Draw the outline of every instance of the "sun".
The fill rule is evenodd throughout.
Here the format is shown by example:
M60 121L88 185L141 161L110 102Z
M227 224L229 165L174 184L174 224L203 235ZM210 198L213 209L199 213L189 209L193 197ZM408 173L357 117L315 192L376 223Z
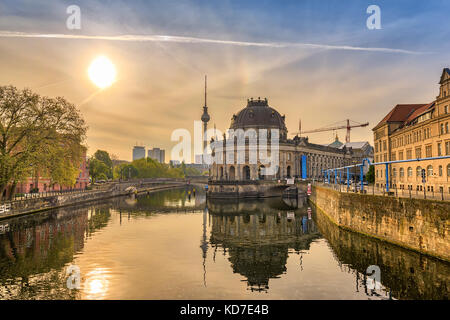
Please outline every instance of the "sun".
M93 60L90 65L88 69L88 74L91 81L98 87L102 89L111 86L115 82L116 78L116 69L114 65L107 57L103 56L99 56Z

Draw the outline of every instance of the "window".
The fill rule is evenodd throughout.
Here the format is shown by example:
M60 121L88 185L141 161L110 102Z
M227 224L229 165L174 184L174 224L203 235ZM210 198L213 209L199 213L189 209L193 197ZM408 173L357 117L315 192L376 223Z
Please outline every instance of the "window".
M396 161L396 154L394 151L391 155L391 161Z
M404 176L404 168L400 168L399 174L400 172L400 178L403 178Z
M407 160L412 159L412 150L407 150L406 152L406 156Z
M438 156L442 156L442 145L443 144L439 143L437 145L438 152Z
M421 152L421 148L420 147L415 149L415 154L416 158L421 158L422 156ZM412 159L410 158L409 158L407 159Z
M383 141L383 151L386 151L387 150L387 146L386 141Z
M413 175L413 171L412 167L408 167L407 172L408 177L412 177Z
M439 176L442 176L443 174L443 168L441 164L439 167Z
M447 167L447 176L450 177L450 164L448 164Z
M445 127L445 132L446 134L449 133L449 124L450 123L446 122Z
M400 151L399 154L399 160L404 160L403 155L403 151Z
M445 143L446 155L450 155L450 141L448 141Z
M429 145L425 147L426 151L426 157L432 157L432 147L433 146Z
M417 177L421 177L421 173L422 169L419 165L416 169L416 175Z
M427 168L427 172L428 176L432 176L433 174L433 168L430 164Z
M445 132L444 128L444 124L442 123L441 122L440 129L441 134L442 136Z
M393 168L393 177L396 177L397 175L397 169L395 168Z
M448 112L448 106L444 106L444 113L447 114Z

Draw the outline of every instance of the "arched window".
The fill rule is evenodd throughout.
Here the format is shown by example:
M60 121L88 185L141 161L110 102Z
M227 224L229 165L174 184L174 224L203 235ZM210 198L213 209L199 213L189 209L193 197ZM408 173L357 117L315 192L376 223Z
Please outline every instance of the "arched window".
M249 166L244 166L243 171L243 176L244 180L250 180L250 170Z
M439 176L442 176L443 174L443 166L441 165L440 164L439 168L438 172L439 170Z
M413 171L412 167L408 167L407 171L408 177L412 177L413 175Z
M400 168L400 178L404 177L404 168Z
M235 168L234 166L230 166L229 171L229 179L231 180L235 180Z
M450 177L450 164L448 164L447 167L447 176Z
M421 173L422 169L419 165L416 169L416 175L417 177L421 177Z
M265 176L265 166L263 165L261 165L258 170L258 176L259 180L264 180Z
M428 176L432 176L433 174L433 169L432 165L429 165L427 168L427 172Z
M396 177L397 175L397 169L395 168L393 168L393 177Z

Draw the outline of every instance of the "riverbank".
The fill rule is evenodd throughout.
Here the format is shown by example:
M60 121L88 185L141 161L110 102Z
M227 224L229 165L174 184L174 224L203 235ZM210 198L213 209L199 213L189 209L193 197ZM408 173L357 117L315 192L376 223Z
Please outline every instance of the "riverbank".
M65 207L97 201L117 197L124 196L130 194L129 187L135 187L137 193L149 193L176 188L183 187L187 184L184 182L153 182L149 183L132 182L128 183L120 183L112 185L108 190L100 190L88 192L72 193L24 200L12 202L10 203L7 211L0 215L0 220L8 219L14 217L31 214L57 208Z
M450 208L450 202L433 200L393 198L374 195L345 193L318 186L313 186L310 200L335 224L340 227L388 242L432 256L448 262L450 261L450 243L448 239Z

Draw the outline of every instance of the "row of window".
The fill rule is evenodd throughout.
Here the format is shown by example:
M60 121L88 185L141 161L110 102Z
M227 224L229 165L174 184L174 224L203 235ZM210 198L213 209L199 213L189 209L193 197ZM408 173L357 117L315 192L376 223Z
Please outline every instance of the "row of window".
M438 156L450 155L450 140L444 143L440 142L437 143L437 154L434 154ZM404 155L404 150L398 152L398 158L396 152L391 153L390 161L405 160ZM425 157L427 158L435 156L434 155L431 143L430 145L425 146ZM375 155L375 162L387 161L387 153L381 155ZM413 151L415 151L414 156L416 158L422 158L423 156L422 151L422 147L418 147ZM413 153L411 148L406 151L406 160L413 159Z
M401 178L405 176L405 168L400 168L397 172L397 168L393 168L392 171L392 175L393 177L397 177L397 173L399 173L399 177ZM429 165L426 169L427 176L433 176L433 166ZM385 174L385 170L381 169L383 170L376 170L376 177L383 177ZM422 173L422 167L418 166L416 168L416 177L421 177ZM407 176L412 178L413 174L413 168L408 166L407 171ZM439 164L438 169L438 176L442 177L443 175L443 166ZM450 164L448 164L447 167L447 177L450 177Z
M420 185L418 184L415 189L417 191L423 191L425 190L429 192L433 192L434 194L434 186L427 185L427 186ZM405 189L405 185L401 184L400 185L394 184L392 184L391 187L393 188L397 188L397 187L401 190L409 190L413 191L414 190L413 185L407 185ZM445 191L444 186L439 186L439 190L435 190L442 193ZM385 184L376 184L377 188L382 187L380 188L385 188ZM448 187L448 192L450 195L450 187Z

